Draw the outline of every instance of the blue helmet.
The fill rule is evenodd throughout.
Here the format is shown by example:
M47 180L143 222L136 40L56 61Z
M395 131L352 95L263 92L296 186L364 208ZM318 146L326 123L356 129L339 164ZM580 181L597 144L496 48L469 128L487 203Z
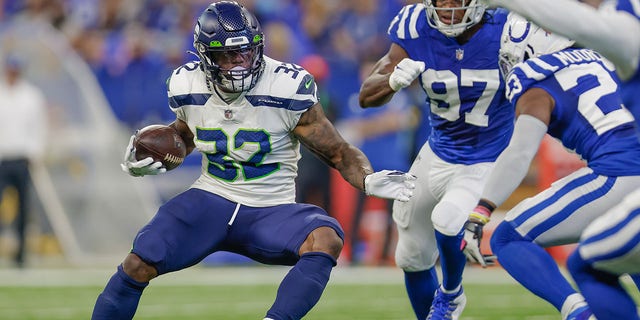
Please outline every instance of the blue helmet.
M243 6L235 2L229 1L222 1L209 5L199 17L194 30L194 47L197 55L201 62L201 67L208 79L225 91L230 92L238 92L247 91L254 87L264 68L263 47L263 33L257 18ZM224 69L220 64L222 59L241 56L243 61L250 62L248 67L238 65L231 68Z

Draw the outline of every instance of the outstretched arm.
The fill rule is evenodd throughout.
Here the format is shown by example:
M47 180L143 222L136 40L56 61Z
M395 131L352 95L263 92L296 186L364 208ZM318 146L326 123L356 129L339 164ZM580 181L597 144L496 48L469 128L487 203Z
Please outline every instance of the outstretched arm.
M305 146L331 167L337 169L345 180L353 186L369 195L403 201L408 201L412 194L412 190L415 186L411 181L416 180L413 176L404 172L384 170L375 173L368 159L362 151L345 141L324 114L321 104L317 103L303 114L293 132Z
M574 0L480 0L488 5L502 7L519 14L530 20L541 27L575 40L577 44L596 50L616 65L618 73L623 80L629 79L636 71L640 57L640 20L626 12L619 11L607 4L602 5L599 10Z
M364 190L364 177L374 172L372 167L367 157L359 149L345 141L324 114L322 106L318 103L305 112L301 117L298 124L294 130L294 133L306 147L331 167L337 169L348 183L361 190Z
M518 115L511 140L508 146L500 155L494 165L494 169L487 181L481 198L496 207L501 205L513 192L523 180L532 161L546 132L552 110L556 103L547 92L538 88L531 88L517 100L516 112Z
M547 130L551 112L555 105L553 98L545 91L539 88L531 88L517 100L516 111L518 115L510 142L506 149L499 156L487 181L479 203L470 215L465 227L464 239L461 248L469 260L479 263L484 267L493 261L495 257L482 255L480 248L483 226L489 222L490 216L494 209L504 202L517 187L525 176L529 166L534 157Z

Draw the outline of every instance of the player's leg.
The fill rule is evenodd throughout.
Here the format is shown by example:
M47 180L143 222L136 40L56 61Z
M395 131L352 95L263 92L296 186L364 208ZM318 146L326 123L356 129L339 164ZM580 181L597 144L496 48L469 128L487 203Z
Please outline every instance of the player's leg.
M331 270L335 265L343 245L344 233L336 220L328 215L324 210L316 206L304 204L290 204L271 207L259 208L242 207L231 227L224 249L245 255L257 261L268 264L285 265L293 265L279 286L275 301L266 315L267 319L302 319L319 300L329 279Z
M18 197L18 212L15 220L18 242L18 249L16 253L15 260L16 266L20 268L24 267L26 246L26 226L28 218L27 216L29 212L28 208L29 204L29 183L30 179L29 168L29 162L25 159L12 161L14 168L13 175L15 179L15 185Z
M640 224L632 222L640 220L640 190L629 195L622 203L594 221L584 232L578 247L569 258L567 265L570 272L597 319L602 320L624 319L638 320L637 308L632 298L620 282L620 275L628 273L640 275Z
M227 225L236 209L236 204L207 192L197 189L189 189L161 206L154 218L140 230L134 241L132 250L111 278L97 300L93 312L92 319L132 319L135 313L141 296L149 281L158 275L183 269L197 263L214 251L227 234Z
M444 172L450 171L450 177L446 187L446 191L439 203L435 207L431 217L435 230L443 276L442 285L438 290L429 315L429 319L441 319L449 317L456 319L460 316L466 303L466 299L462 287L462 276L466 263L466 257L460 249L463 236L464 225L480 197L486 178L492 167L493 163L480 163L472 165L451 165L445 164Z
M395 201L393 208L394 218L398 232L398 241L396 247L395 257L396 265L403 270L405 288L413 310L417 319L425 319L428 314L436 290L439 284L435 266L438 256L437 248L432 225L428 216L428 210L415 210L424 206L420 204L427 201L411 201L409 203ZM407 225L400 225L394 217L406 214L412 215ZM415 192L413 199L417 199ZM423 200L430 197L422 197Z
M511 210L495 230L491 239L491 248L502 266L515 279L533 293L549 302L561 312L563 319L572 319L581 314L590 314L583 297L577 293L561 272L555 261L543 248L550 246L577 242L582 231L589 222L620 201L631 188L638 183L637 179L626 177L614 178L595 175L590 168L583 168L556 182L548 189L533 197L525 200Z
M433 209L437 201L431 190L432 183L437 180L428 175L432 169L431 162L434 157L433 153L426 143L411 167L410 172L418 177L413 197L407 202L394 201L392 213L398 233L398 240L395 252L395 264L404 271L404 281L408 297L417 319L426 319L436 290L439 284L435 267L438 255L433 226L429 214Z
M581 258L578 252L574 251L567 262L567 266L594 315L599 320L615 320L619 319L634 320L640 319L637 314L637 308L633 299L621 284L619 279L619 275L609 273L594 269L591 265Z
M299 250L300 258L280 283L275 300L267 315L268 319L298 319L308 313L319 300L329 280L332 269L336 264L343 242L334 229L329 227L320 227L311 232Z

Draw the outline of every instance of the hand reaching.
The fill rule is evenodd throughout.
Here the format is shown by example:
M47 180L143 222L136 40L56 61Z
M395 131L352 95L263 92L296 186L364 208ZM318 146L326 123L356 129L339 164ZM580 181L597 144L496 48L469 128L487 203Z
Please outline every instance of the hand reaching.
M461 248L468 260L472 262L479 263L483 268L488 265L492 265L495 263L496 257L492 255L486 255L482 254L480 247L483 234L483 228L485 224L489 222L489 216L475 211L483 211L477 207L470 215L468 220L465 224L464 233L464 238L462 241Z
M416 178L414 175L400 171L384 170L373 173L366 176L364 182L364 191L367 195L374 196L381 198L392 199L404 202L408 201L413 195L413 190L415 187L415 182Z

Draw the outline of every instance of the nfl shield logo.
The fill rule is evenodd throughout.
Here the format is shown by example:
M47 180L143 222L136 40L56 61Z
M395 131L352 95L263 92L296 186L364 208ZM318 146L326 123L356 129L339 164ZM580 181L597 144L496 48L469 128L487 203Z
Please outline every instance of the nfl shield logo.
M460 48L456 50L456 59L459 61L463 59L464 57L464 50Z
M230 120L233 118L233 114L232 110L226 110L225 109L224 114L225 119Z

